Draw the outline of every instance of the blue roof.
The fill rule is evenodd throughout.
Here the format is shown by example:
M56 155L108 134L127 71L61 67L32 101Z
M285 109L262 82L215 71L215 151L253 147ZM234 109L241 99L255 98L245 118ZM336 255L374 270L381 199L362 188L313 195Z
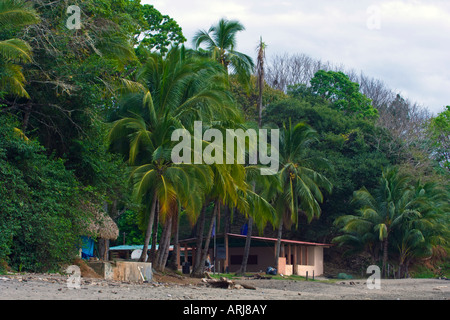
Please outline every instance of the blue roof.
M139 249L142 250L144 246L142 245L119 245L121 246L110 247L109 251L110 250L135 250ZM150 245L149 247L151 247Z
M122 245L118 246L110 247L109 250L117 251L122 250L142 250L144 246L142 245ZM152 246L150 244L148 247L149 251L150 250ZM160 248L159 247L158 243L156 246L156 249ZM173 245L172 246L171 244L170 249L173 249Z

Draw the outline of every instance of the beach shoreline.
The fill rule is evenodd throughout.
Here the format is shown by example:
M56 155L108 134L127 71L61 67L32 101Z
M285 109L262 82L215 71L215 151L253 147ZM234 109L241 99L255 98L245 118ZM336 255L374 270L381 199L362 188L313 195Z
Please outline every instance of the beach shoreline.
M82 278L79 288L70 288L67 281L68 276L56 274L16 274L0 276L0 300L187 300L312 300L450 300L450 281L438 279L381 279L381 289L369 289L364 279L321 281L307 281L243 278L232 280L240 286L232 289L212 288L205 280L186 277L154 277L153 281L146 283L134 283L114 281L94 278Z

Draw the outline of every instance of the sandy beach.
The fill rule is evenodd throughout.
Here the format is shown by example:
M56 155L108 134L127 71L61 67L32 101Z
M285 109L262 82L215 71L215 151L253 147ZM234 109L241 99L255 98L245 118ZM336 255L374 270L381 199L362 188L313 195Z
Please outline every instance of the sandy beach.
M69 288L67 284L68 276L56 274L23 274L19 275L0 275L0 300L187 300L316 300L450 300L450 281L437 279L421 279L381 280L381 288L369 290L365 280L330 280L302 281L244 278L233 280L236 284L240 284L255 289L247 289L240 286L236 289L211 288L204 280L184 277L175 277L169 276L161 277L155 276L152 282L136 284L92 278L82 278L79 289Z

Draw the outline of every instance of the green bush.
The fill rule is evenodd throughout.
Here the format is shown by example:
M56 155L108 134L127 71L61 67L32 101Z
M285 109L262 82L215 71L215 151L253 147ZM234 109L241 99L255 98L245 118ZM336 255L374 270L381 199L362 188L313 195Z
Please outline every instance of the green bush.
M35 141L28 140L16 127L11 118L0 116L0 260L17 270L38 272L45 271L56 271L60 263L66 262L73 258L78 250L80 230L79 225L83 216L76 201L80 188L78 183L73 174L65 169L63 161L46 156L43 147Z

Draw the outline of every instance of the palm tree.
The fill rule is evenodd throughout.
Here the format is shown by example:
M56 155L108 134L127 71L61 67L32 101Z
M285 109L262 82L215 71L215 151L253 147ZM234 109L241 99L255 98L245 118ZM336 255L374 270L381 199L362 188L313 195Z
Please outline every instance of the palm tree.
M262 110L263 106L262 103L264 84L264 77L265 75L264 70L265 54L266 44L262 41L262 37L261 36L260 41L260 42L257 48L257 65L256 69L257 73L258 100L257 108L258 120L258 124L260 128L262 125Z
M145 258L151 235L155 214L159 214L164 222L178 212L178 202L191 216L197 217L204 199L204 195L211 185L213 175L210 168L204 165L175 165L171 159L171 151L174 144L171 140L172 131L179 128L192 129L194 120L203 120L210 121L214 117L236 117L237 113L231 100L225 89L226 82L218 63L188 55L184 49L175 47L170 50L165 57L158 53L151 53L146 63L140 71L136 82L127 82L128 87L141 90L125 97L119 109L119 119L114 123L109 136L113 148L125 155L130 166L134 167L131 176L133 180L136 199L142 203L148 221L143 253L141 259ZM159 266L165 266L162 261ZM160 211L156 212L157 206Z
M277 212L277 219L275 224L278 226L278 238L276 250L276 259L275 264L277 267L280 248L283 225L290 227L294 224L298 228L299 214L305 215L309 222L320 216L321 212L320 204L324 198L321 189L332 192L332 184L326 177L313 169L314 166L320 164L326 164L326 160L318 157L310 157L307 155L308 145L317 139L317 132L304 123L299 123L293 127L290 122L288 127L284 126L280 133L280 150L279 150L281 169L279 173L279 177L282 188L282 192L278 194L274 202L274 206Z
M264 69L265 51L266 45L262 41L262 36L260 42L257 48L257 66L256 70L257 74L258 100L257 105L258 123L258 127L261 128L262 126L262 103L264 83ZM256 203L249 201L253 204L252 206L253 210L248 215L247 234L242 262L240 270L236 273L243 275L246 271L249 253L250 251L252 233L253 231L254 215L258 214L258 210L261 210L261 212L265 212L273 210L272 206L264 206L258 209L256 207ZM256 181L253 181L253 194L257 197L251 200L258 200L256 201L259 205L265 203L258 193L254 193L256 188Z
M248 224L246 241L245 243L243 257L240 269L235 273L238 275L245 275L249 255L254 222L255 223L260 233L263 232L265 226L268 223L274 224L276 213L271 201L274 197L276 193L280 191L280 188L278 176L274 175L268 175L264 176L260 174L261 166L245 166L246 175L246 179L248 186L251 186L243 196L246 204L248 204L245 211L238 211L248 217Z
M365 188L355 192L353 202L359 205L356 215L341 216L334 223L342 227L344 234L332 240L342 245L347 243L352 248L359 248L359 251L370 249L373 257L378 256L378 252L382 250L383 256L382 263L383 275L387 276L385 267L390 253L397 253L399 262L398 277L408 273L408 267L413 258L420 257L428 257L432 255L433 249L440 245L447 245L449 232L447 219L449 210L448 197L448 192L433 183L422 184L418 182L414 187L411 183L411 177L400 173L397 167L390 167L383 171L377 188L371 193Z
M148 217L148 221L143 253L141 259L145 259L146 254L152 231L155 214L159 214L162 222L170 221L178 211L180 202L189 213L196 215L204 200L200 191L206 186L211 186L211 174L206 166L180 165L173 164L170 157L174 143L169 140L174 127L174 121L162 122L153 127L149 126L140 115L135 115L134 117L124 118L115 122L109 136L112 142L118 141L125 135L129 140L129 153L128 160L133 169L130 176L133 182L135 199L143 205L144 214ZM191 192L195 189L199 192ZM158 206L158 212L155 211Z
M346 226L341 230L345 233L332 239L332 243L336 243L340 246L347 245L348 248L345 254L350 255L358 254L362 252L366 252L370 254L372 264L377 264L379 260L379 254L381 250L381 244L378 240L378 236L373 231L373 224L368 221L355 219L356 216L348 215L346 216L341 216L335 220L334 225L339 227ZM357 227L351 225L357 223Z
M13 39L0 40L0 92L2 91L22 97L30 98L25 88L25 78L22 72L22 67L18 64L31 62L32 58L32 50L28 43L20 39ZM4 30L14 30L17 28L36 23L39 21L38 15L32 7L29 2L18 0L0 0L0 27Z
M135 197L143 203L148 203L148 199L153 196L151 203L151 211L149 212L148 225L145 240L142 261L147 251L148 245L151 235L155 214L159 214L161 220L170 230L172 223L179 211L179 206L182 205L184 209L192 215L196 215L199 211L200 207L204 200L202 197L202 191L205 185L210 185L212 180L205 179L208 175L208 169L203 166L201 170L199 166L170 165L166 161L157 161L161 159L155 159L156 161L139 167L134 170L132 175L135 181ZM160 242L160 247L155 268L163 270L165 265L165 261L161 252L165 252L169 245L170 233ZM159 205L159 213L155 211L156 201ZM204 172L200 172L203 168Z
M225 164L215 164L208 166L212 169L214 176L212 186L207 196L207 200L203 209L200 225L200 231L198 235L196 256L192 274L194 276L203 276L204 262L206 260L210 241L216 217L219 209L222 204L231 208L237 206L242 209L244 204L240 201L239 193L246 192L247 188L245 181L245 171L243 165ZM205 244L202 251L203 235L203 226L205 222L205 208L212 202L213 204L213 212L207 233L206 232Z
M210 27L209 31L201 30L196 33L193 40L194 47L198 50L203 44L211 58L219 62L225 69L227 73L230 72L238 77L240 82L248 85L254 66L252 59L247 55L237 51L235 51L236 43L236 37L237 33L245 30L244 26L238 21L232 20L221 19L218 23Z
M410 185L410 180L408 176L399 173L398 168L390 167L383 170L377 189L370 193L365 187L355 192L352 200L359 208L356 216L351 215L338 218L336 223L343 225L343 230L345 233L352 232L360 235L369 232L373 235L364 239L372 242L376 239L382 249L383 253L382 264L382 274L386 277L386 268L389 251L389 243L391 235L404 221L417 213L414 209L416 204L414 197L414 192ZM345 237L339 240L346 241Z
M403 220L395 231L392 236L393 247L398 253L399 265L398 274L398 278L402 277L402 274L408 275L408 268L411 261L415 258L420 257L424 258L432 256L434 247L448 245L449 234L448 223L445 219L450 211L450 205L448 201L448 192L441 188L435 183L429 183L421 184L419 181L414 188L414 192L410 194L412 198L410 202L409 215L402 215Z

